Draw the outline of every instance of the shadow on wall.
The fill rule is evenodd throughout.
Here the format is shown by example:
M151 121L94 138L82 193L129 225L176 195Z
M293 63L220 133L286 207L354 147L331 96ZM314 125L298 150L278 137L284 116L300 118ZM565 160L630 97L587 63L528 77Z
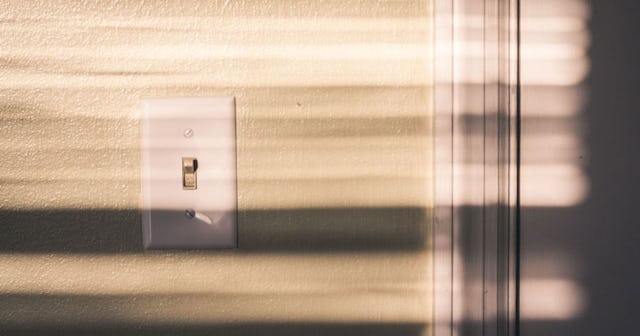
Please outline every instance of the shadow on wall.
M522 93L521 240L521 297L520 318L522 335L529 335L579 333L569 327L585 317L592 303L583 278L584 269L590 262L570 248L578 230L582 230L582 222L578 224L572 214L579 213L584 202L589 199L593 182L588 174L589 150L586 140L586 121L585 114L587 92L585 82L591 70L589 51L592 37L587 25L591 15L590 4L584 0L555 1L551 0L527 0L521 2L522 24Z
M67 335L71 334L112 335L322 335L422 336L430 334L429 313L431 299L428 242L428 217L424 209L399 208L395 209L333 209L252 211L239 213L239 249L232 251L171 251L142 253L140 219L140 211L68 210L0 211L0 334L5 335Z
M324 251L328 252L397 250L402 251L422 250L429 245L429 214L425 208L358 208L348 209L323 209L289 209L241 211L238 216L239 252L300 251ZM50 210L0 211L0 251L27 252L68 252L105 253L142 251L141 212L137 210Z
M426 326L417 324L336 324L306 323L266 324L244 323L236 325L200 325L185 327L177 327L169 325L152 327L126 326L115 327L111 325L97 325L85 328L81 327L68 328L57 332L51 332L51 330L34 328L15 332L7 330L12 335L31 335L35 334L42 335L84 335L88 334L97 336L106 335L152 335L156 336L167 335L214 335L237 336L262 335L266 336L277 335L320 335L343 336L361 335L380 336L417 336L424 335L426 331ZM97 304L97 302L89 300L87 304Z
M431 303L431 257L429 231L431 124L431 22L430 0L394 1L331 0L327 1L123 1L116 3L17 1L0 1L0 99L0 278L0 334L56 334L375 335L429 335ZM233 96L237 97L239 250L142 253L140 199L140 129L136 111L143 97L189 97Z

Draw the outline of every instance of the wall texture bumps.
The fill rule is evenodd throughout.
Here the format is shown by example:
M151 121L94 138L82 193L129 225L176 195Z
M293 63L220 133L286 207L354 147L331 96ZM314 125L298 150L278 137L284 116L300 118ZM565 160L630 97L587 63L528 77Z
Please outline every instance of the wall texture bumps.
M431 14L429 1L195 1L122 1L90 3L70 1L3 1L0 5L0 205L0 328L8 332L47 328L132 331L211 330L226 334L325 332L329 334L428 334L431 285L429 219L431 180ZM232 95L237 98L239 225L239 251L141 252L138 106L145 97L213 96Z

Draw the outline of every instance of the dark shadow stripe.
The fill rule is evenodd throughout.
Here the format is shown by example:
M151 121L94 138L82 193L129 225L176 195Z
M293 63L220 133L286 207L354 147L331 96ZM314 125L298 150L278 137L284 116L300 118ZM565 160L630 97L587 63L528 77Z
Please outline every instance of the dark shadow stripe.
M313 209L288 209L241 211L238 215L238 228L239 252L294 252L317 251L333 252L352 251L407 251L423 249L428 246L429 211L422 208L407 207L403 208L335 208ZM82 253L121 253L142 251L141 215L139 210L0 210L0 252L59 252Z

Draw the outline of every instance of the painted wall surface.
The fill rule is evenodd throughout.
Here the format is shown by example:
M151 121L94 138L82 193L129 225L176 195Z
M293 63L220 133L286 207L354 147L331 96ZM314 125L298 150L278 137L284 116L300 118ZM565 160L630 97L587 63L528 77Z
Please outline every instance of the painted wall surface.
M177 332L236 334L428 334L431 308L430 209L431 199L431 13L429 0L257 1L1 1L0 6L0 277L0 329L3 333L52 330L159 334ZM239 250L233 251L142 252L140 220L140 136L139 109L141 100L150 97L215 96L232 95L237 99L239 226Z
M638 333L637 318L640 308L640 272L638 268L640 229L638 222L638 205L640 201L640 158L638 154L640 114L640 73L638 65L640 46L637 42L640 31L640 2L632 0L611 1L605 0L562 1L546 0L523 0L523 18L542 14L558 22L570 22L573 29L558 33L559 28L545 34L523 36L523 43L571 46L570 53L576 56L565 59L567 63L583 64L584 71L573 84L573 95L568 99L571 113L543 114L562 106L544 96L534 87L523 87L522 116L523 144L522 161L539 164L570 163L580 168L585 186L578 201L560 206L523 206L521 213L521 272L523 282L533 284L547 282L547 286L522 286L521 335L630 335ZM550 176L541 175L539 179L522 185L522 199L525 203L536 186L550 186L553 193L579 190L558 186ZM572 147L554 145L557 149L550 151L541 150L539 138L554 139L572 134L577 144ZM556 85L548 89L556 92L568 91ZM535 169L522 166L523 174ZM563 308L565 314L558 314L558 307ZM568 65L556 69L572 70ZM566 9L556 10L561 3ZM526 84L526 71L522 76Z

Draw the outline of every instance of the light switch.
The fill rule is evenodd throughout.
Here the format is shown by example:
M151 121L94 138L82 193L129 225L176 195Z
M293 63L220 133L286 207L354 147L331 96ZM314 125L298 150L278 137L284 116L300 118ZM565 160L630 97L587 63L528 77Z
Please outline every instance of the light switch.
M206 98L149 99L143 102L142 113L142 206L143 245L147 249L193 249L232 248L236 246L237 216L235 110L235 101L233 97Z
M182 171L183 189L188 190L197 190L197 159L193 158L186 158L182 157Z

